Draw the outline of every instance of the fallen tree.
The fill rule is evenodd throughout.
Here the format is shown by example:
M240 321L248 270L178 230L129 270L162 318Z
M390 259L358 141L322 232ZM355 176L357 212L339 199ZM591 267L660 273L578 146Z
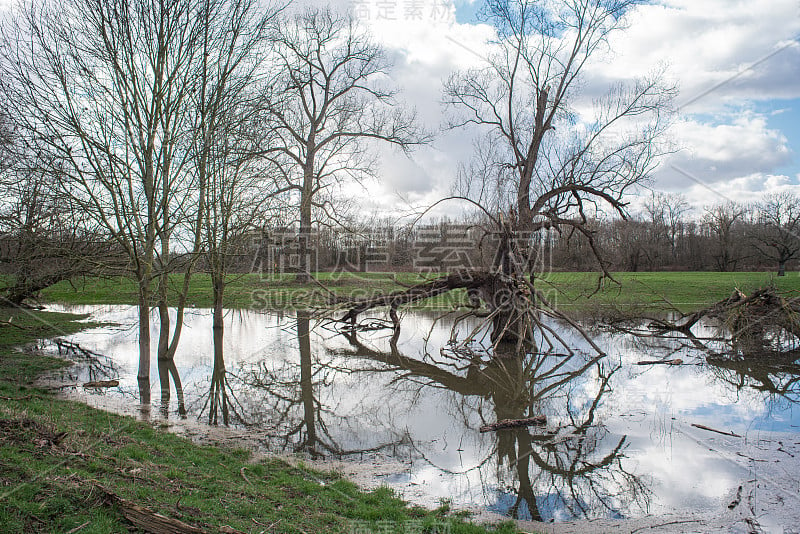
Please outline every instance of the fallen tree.
M511 274L488 270L461 270L429 280L406 289L387 294L357 299L334 299L334 303L345 310L343 315L334 321L351 330L358 329L358 316L377 308L389 308L392 327L397 333L400 327L399 308L426 299L436 297L455 290L466 290L469 301L465 307L469 310L454 321L453 330L468 317L477 317L482 319L478 327L474 328L468 336L460 338L457 347L464 347L486 332L488 327L492 349L496 350L499 344L514 344L518 350L574 355L574 347L564 339L547 320L552 319L566 323L580 335L599 356L605 353L578 323L560 311L526 278L522 269L518 268Z

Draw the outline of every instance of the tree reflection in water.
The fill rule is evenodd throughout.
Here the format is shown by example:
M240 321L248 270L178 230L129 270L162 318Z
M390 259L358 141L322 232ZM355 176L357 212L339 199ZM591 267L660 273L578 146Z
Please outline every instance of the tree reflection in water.
M178 403L178 412L181 417L186 417L185 399L181 380L174 359L158 359L158 369L161 392L161 412L163 417L168 417L171 397L170 392L170 376L175 386L176 392L176 396Z
M340 457L396 448L408 444L406 432L398 432L368 447L344 447L333 435L331 428L350 430L356 424L353 420L369 416L371 414L347 412L329 394L323 401L322 392L331 385L335 378L354 373L353 369L337 364L334 358L323 359L312 351L310 317L309 312L298 310L296 314L295 330L299 360L288 358L280 362L261 362L240 375L233 377L237 382L237 388L246 389L253 396L247 403L247 412L250 418L249 423L267 430L266 436L282 450L290 449L296 452L304 452L314 457L329 455ZM355 442L369 440L352 436L349 440Z
M527 428L497 430L495 446L473 469L484 470L494 457L500 485L496 510L515 518L543 521L553 518L619 516L632 506L647 510L650 494L640 479L623 466L626 437L614 438L610 447L605 444L608 432L597 418L597 410L609 388L609 381L620 366L608 367L604 355L588 358L578 354L557 355L534 352L520 353L513 350L492 354L476 351L470 353L441 351L439 357L429 362L401 355L397 348L398 331L392 338L389 352L374 350L359 341L353 330L344 332L352 348L340 353L382 363L395 371L401 380L417 384L419 388L434 387L448 390L460 408L465 426L475 431L473 415L477 414L482 424L508 419L520 419L546 414L550 422L546 431L532 431ZM579 391L581 381L592 381L598 385L596 391L588 398ZM513 502L506 502L509 495Z
M755 330L751 328L738 330L731 332L723 326L716 327L717 337L712 339L714 343L707 339L699 339L690 332L683 335L691 342L693 347L702 349L706 355L706 363L713 376L737 392L747 390L763 394L764 400L769 405L782 402L793 404L800 402L800 349L797 337L783 330L762 325L762 328Z
M650 495L643 482L625 466L626 436L612 436L597 415L618 366L608 364L606 356L589 357L577 351L569 354L517 353L513 347L493 354L480 350L446 350L411 358L398 349L399 330L393 331L386 351L375 348L353 329L333 334L330 343L312 343L311 314L298 310L294 324L283 331L293 336L291 345L281 338L280 345L294 351L285 357L269 358L231 372L226 369L222 351L222 336L215 336L215 357L210 388L202 411L211 423L255 425L268 447L320 456L344 457L384 451L394 458L426 462L443 473L453 473L447 466L437 466L432 442L415 435L408 418L418 401L425 410L440 408L429 402L441 402L457 408L456 426L465 439L480 442L479 459L459 474L499 481L484 488L493 509L516 518L541 520L626 515L631 508L648 509ZM548 417L547 429L508 429L480 435L478 427L504 419L520 419L542 414ZM450 419L442 413L442 425Z
M768 319L749 323L740 329L719 321L706 321L698 324L701 333L697 334L691 329L668 331L652 330L640 327L631 329L616 324L614 329L632 335L631 341L639 345L639 349L664 355L665 359L685 351L698 351L705 356L705 367L718 382L724 385L737 396L743 392L755 393L767 407L800 403L800 338L779 325L771 324Z
M208 409L207 424L217 425L221 423L225 426L235 423L246 425L246 419L243 415L243 411L229 379L229 373L226 368L224 357L224 328L222 324L214 324L212 328L213 336L213 347L214 357L208 394L204 398L204 402L198 416L200 419Z

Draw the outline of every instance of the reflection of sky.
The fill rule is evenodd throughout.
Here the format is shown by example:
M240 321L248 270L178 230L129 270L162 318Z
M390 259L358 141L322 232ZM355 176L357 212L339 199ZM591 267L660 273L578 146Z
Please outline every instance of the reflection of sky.
M631 338L599 334L596 339L609 355L601 368L623 364L609 382L610 390L602 399L589 434L599 440L588 460L603 458L625 437L627 446L619 463L622 469L639 477L652 494L648 502L634 502L612 468L600 481L610 509L594 512L600 517L639 516L648 513L717 509L749 473L746 462L708 448L704 432L690 426L694 423L737 433L760 431L794 431L800 424L800 415L792 402L774 399L749 387L739 390L709 373L698 354L684 348L670 356L684 359L686 366L636 366L636 361L660 359L668 352L632 342ZM398 380L398 372L353 372L359 369L385 369L385 364L341 353L350 347L345 340L318 326L312 330L312 358L315 363L315 396L328 411L322 416L332 439L344 450L367 448L394 441L399 443L380 452L405 463L407 470L386 482L396 481L401 493L411 487L425 492L427 505L443 497L459 505L481 505L504 512L515 502L518 482L514 470L498 464L495 453L496 435L476 431L481 424L494 421L492 399L473 395L466 398L418 378ZM225 328L225 361L227 369L243 376L258 363L283 378L299 377L298 343L294 329L295 315L234 311L227 313ZM138 356L135 308L119 306L72 307L70 311L93 312L93 319L118 323L121 327L88 330L70 338L85 347L112 357L119 367L122 390L134 391ZM203 406L196 400L207 394L213 359L211 319L209 310L189 310L176 359L190 409ZM398 352L417 358L427 337L425 362L442 362L439 351L451 335L448 321L435 323L432 315L409 312L404 321ZM567 405L572 412L586 413L598 393L601 371L595 366L538 406L552 424L567 421ZM540 511L545 519L568 520L567 508L582 498L559 495L531 462L531 475ZM237 399L252 412L261 411L255 419L269 432L271 425L287 427L302 419L302 403L294 407L289 421L278 422L265 407L268 393L238 384ZM370 349L389 350L385 332L361 339ZM155 371L156 331L153 327L153 380L158 380ZM581 340L565 332L567 341L580 348ZM397 440L410 435L412 446ZM577 360L566 367L578 368L582 360ZM456 375L463 376L463 371L447 368Z

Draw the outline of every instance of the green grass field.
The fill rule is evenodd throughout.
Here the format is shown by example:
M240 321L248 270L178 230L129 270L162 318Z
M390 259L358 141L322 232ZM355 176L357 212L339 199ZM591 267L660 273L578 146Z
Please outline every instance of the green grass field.
M615 273L619 285L607 280L601 291L597 292L598 273L574 273L560 272L548 274L535 283L558 307L578 311L614 307L625 309L632 307L669 308L670 303L682 311L692 311L727 297L737 287L746 293L772 283L780 292L800 292L800 273L789 273L782 278L766 272L730 273L702 272L669 272ZM331 294L342 296L364 296L400 290L405 286L425 280L422 276L410 273L318 273L319 284L298 285L292 275L266 276L250 274L231 277L226 290L225 305L230 308L288 309L324 305ZM136 287L129 278L89 279L73 284L61 283L42 292L42 301L72 304L132 304L136 302ZM195 275L190 289L189 305L208 308L212 303L211 281L207 275ZM466 300L462 290L419 303L421 307L450 307ZM173 283L178 287L179 279L175 276Z
M619 285L608 281L597 293L598 275L589 273L554 273L544 277L539 285L560 307L578 310L584 308L591 309L597 306L625 309L640 307L651 309L672 309L673 306L684 312L697 310L730 296L735 287L747 293L762 287L773 286L779 291L788 294L800 292L800 273L788 273L782 278L766 272L741 272L729 273L707 272L643 272L639 273L613 273Z
M152 424L97 410L80 403L57 399L53 393L33 386L31 381L42 372L64 366L64 361L31 352L20 352L16 347L35 340L74 332L88 325L74 322L80 317L64 314L0 310L0 532L78 532L82 534L138 531L122 512L129 502L209 532L271 532L282 533L391 532L514 533L517 529L510 523L489 528L465 522L463 514L450 514L447 505L431 512L408 506L385 488L366 493L335 474L322 473L273 458L257 460L247 450L200 446Z

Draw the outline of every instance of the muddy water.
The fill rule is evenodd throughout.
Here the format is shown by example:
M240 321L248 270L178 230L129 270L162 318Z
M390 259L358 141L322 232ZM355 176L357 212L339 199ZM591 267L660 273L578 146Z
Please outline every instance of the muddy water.
M339 465L374 466L380 483L390 485L406 498L429 506L445 498L457 506L476 508L519 519L548 521L632 519L669 514L743 513L732 524L746 516L785 525L800 523L800 485L793 454L800 439L799 378L793 358L772 369L709 359L709 352L678 338L642 339L632 335L595 332L595 340L609 355L595 360L580 351L583 343L557 324L552 324L578 350L572 355L489 358L477 351L469 358L446 351L452 322L427 313L407 313L396 344L381 330L347 338L299 313L228 312L223 344L214 351L210 310L194 310L188 314L176 362L182 383L186 420L181 419L175 390L162 412L139 404L137 381L136 308L121 306L69 307L118 326L87 330L68 339L107 357L74 367L56 378L67 383L118 377L120 387L96 392L77 388L71 393L94 405L179 423L188 434L209 423L230 427L268 451L352 462ZM546 414L547 426L480 433L482 424ZM733 505L740 485L752 494L747 509ZM638 361L681 358L683 365L637 365ZM153 401L159 400L157 361L152 361ZM714 328L700 327L700 336L714 336ZM737 435L720 434L694 424Z

